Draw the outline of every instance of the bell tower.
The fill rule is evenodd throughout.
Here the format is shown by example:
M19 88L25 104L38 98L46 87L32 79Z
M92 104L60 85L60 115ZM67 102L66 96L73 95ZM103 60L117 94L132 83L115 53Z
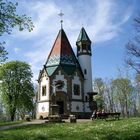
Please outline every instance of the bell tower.
M91 41L88 36L84 28L82 26L80 33L76 42L77 48L77 55L82 71L84 75L84 101L87 102L88 102L89 99L88 94L88 93L93 91L92 88L92 72L91 55L92 57L91 50Z

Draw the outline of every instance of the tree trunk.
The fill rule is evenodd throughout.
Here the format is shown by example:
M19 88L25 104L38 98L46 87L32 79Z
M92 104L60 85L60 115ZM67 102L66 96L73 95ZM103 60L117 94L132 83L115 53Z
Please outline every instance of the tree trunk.
M10 117L11 121L14 121L15 117L16 109L16 107L15 107L11 109L10 112Z
M128 105L127 98L125 104L126 117L129 117Z
M11 121L14 121L15 115L16 114L11 114L10 119L11 117Z

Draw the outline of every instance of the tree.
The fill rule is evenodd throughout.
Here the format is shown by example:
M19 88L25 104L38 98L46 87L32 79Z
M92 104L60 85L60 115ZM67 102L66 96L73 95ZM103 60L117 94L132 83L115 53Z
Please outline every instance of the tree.
M13 3L9 1L5 0L0 0L0 36L1 36L5 33L11 34L10 33L12 32L12 28L16 27L16 25L19 29L21 31L25 29L30 30L28 31L32 31L34 27L30 17L28 17L25 15L18 15L17 13L17 9L18 3ZM0 64L6 60L7 53L3 46L3 44L4 43L0 42Z
M130 80L126 78L118 78L112 81L112 86L114 93L113 93L115 97L116 102L118 102L120 106L121 110L123 116L128 116L130 101L131 103L131 97L130 99L132 92L132 85Z
M5 43L0 43L0 65L4 62L5 62L7 58L7 54L8 54L3 45Z
M136 75L134 83L134 90L133 103L133 111L135 116L140 115L140 74L136 74Z
M30 67L27 63L19 61L13 61L3 64L0 68L0 79L2 82L1 90L2 94L3 102L8 113L9 113L12 122L14 120L16 112L18 111L23 114L23 112L30 112L33 108L32 100L34 96L34 90L32 82L31 83L32 73Z
M104 108L104 94L103 96L104 92L104 88L105 88L103 80L100 78L96 78L94 81L94 86L95 84L97 91L98 89L98 94L94 96L93 95L93 99L97 102L97 106L99 110L103 110Z
M25 15L18 15L16 10L17 10L18 3L15 3L15 4L9 1L5 0L0 0L0 36L4 34L5 33L6 33L10 34L12 30L13 27L18 26L19 30L22 31L24 29L29 29L27 30L32 31L34 26L33 25L33 24L30 17L28 17Z
M105 83L105 92L104 90L105 94L104 92L105 96L104 94L105 98L104 97L105 100L104 101L106 105L106 108L107 112L116 112L115 104L114 99L114 93L113 95L114 91L113 93L113 88L111 87L112 79L110 80L106 80Z
M134 20L135 34L134 38L127 43L126 46L127 57L125 61L126 61L126 63L134 69L139 73L140 73L140 46L139 48L140 44L140 12L139 14Z

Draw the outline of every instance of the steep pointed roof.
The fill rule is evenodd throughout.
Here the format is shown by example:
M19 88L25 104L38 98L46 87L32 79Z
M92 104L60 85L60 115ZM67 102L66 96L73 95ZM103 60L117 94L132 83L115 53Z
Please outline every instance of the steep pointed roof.
M67 37L63 29L60 29L60 30L55 41L51 51L48 57L47 61L45 65L45 67L49 76L51 76L58 67L59 66L61 66L64 71L69 75L70 75L75 71L76 67L79 67L80 66L77 60Z
M80 33L76 42L77 43L81 41L87 41L91 43L91 41L88 36L84 28L85 27L82 27Z

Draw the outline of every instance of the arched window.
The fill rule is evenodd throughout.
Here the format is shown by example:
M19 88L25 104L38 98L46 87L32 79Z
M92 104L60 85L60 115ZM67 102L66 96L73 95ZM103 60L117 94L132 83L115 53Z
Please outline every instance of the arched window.
M80 85L74 84L74 95L80 95Z
M42 86L42 96L46 96L46 86Z

